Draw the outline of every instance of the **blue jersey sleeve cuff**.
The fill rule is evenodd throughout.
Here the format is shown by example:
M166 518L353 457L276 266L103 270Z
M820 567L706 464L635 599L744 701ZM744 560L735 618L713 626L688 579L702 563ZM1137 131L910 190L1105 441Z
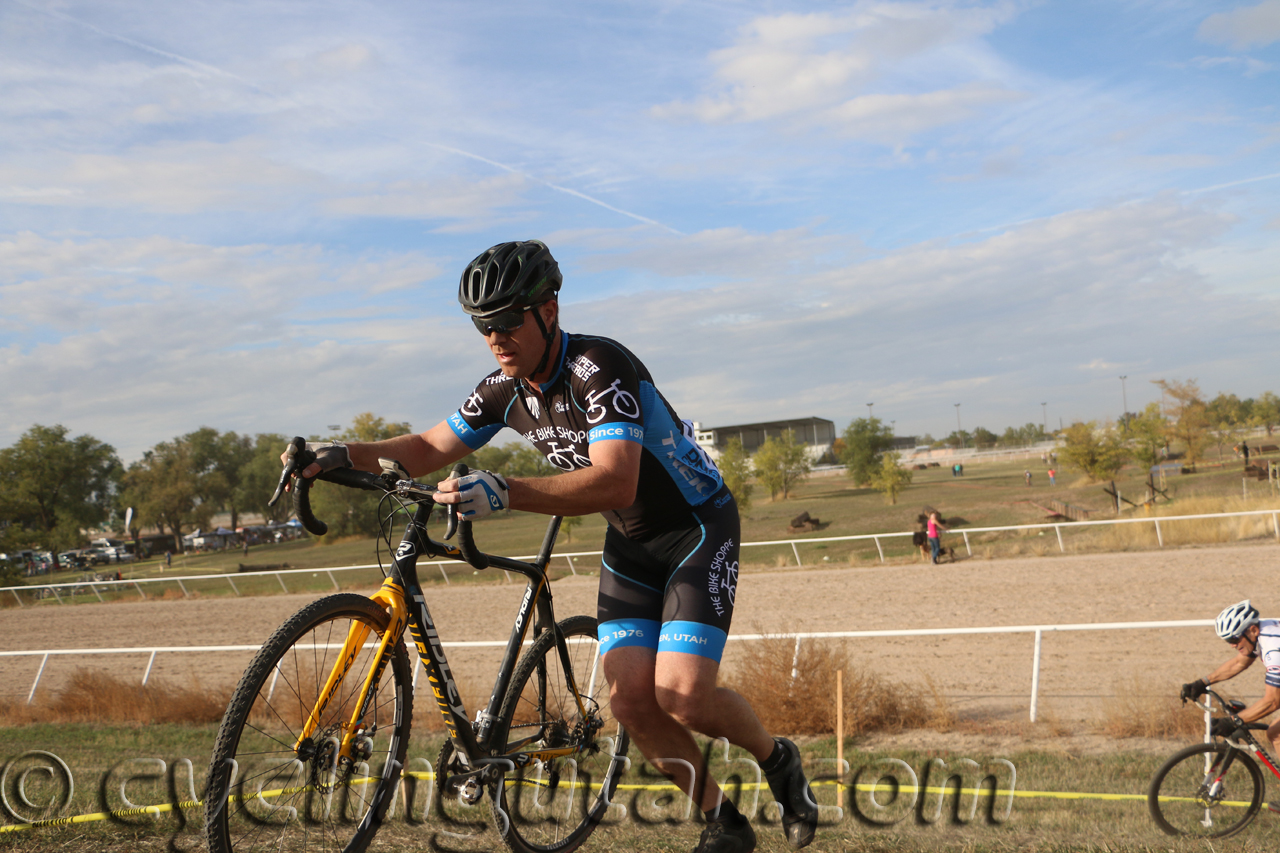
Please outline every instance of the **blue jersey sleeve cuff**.
M494 424L483 427L478 430L474 429L467 424L460 411L457 411L446 420L457 437L473 451L485 445L503 428L504 424Z
M645 432L642 426L635 424L619 423L603 424L592 428L588 433L588 444L603 440L627 440L637 443L643 444Z

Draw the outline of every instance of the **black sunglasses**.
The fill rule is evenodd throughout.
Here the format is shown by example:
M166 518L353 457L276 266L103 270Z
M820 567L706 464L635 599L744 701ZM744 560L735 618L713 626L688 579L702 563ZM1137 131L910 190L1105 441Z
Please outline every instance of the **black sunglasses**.
M484 318L476 316L471 317L475 326L485 337L495 333L508 334L522 327L525 321L525 315L529 309L525 308L517 311L510 311Z

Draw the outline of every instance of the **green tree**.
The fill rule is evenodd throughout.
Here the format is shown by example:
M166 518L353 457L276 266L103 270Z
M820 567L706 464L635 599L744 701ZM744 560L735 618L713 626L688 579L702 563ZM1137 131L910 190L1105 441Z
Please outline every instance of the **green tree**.
M1207 412L1207 406L1201 398L1201 392L1195 380L1183 382L1162 380L1152 382L1162 389L1164 400L1164 412L1170 420L1170 436L1182 444L1188 461L1193 464L1201 459L1209 439L1210 423Z
M1023 427L1007 427L1001 437L1001 443L1007 446L1026 446L1046 438L1041 424L1028 422Z
M208 527L217 506L202 499L196 459L188 442L179 438L169 442L162 442L144 453L141 459L129 466L122 479L121 504L134 507L140 525L154 524L157 528L174 536L174 549L181 552L181 539L184 529Z
M60 425L49 427L36 424L26 431L13 446L0 450L0 523L4 523L4 547L44 547L55 551L79 546L86 540L81 530L101 525L109 518L121 474L122 466L112 447L86 434L70 438L67 429Z
M793 431L785 430L780 437L767 437L753 457L753 471L762 484L770 490L771 501L781 492L784 501L789 495L790 489L809 474L811 467L807 448L803 443L797 442Z
M1147 470L1160 462L1163 457L1162 451L1166 445L1167 422L1161 412L1159 403L1153 402L1147 405L1143 411L1131 417L1128 426L1128 439L1133 458Z
M260 513L267 523L281 523L288 520L292 512L291 498L284 495L272 508L267 503L277 486L282 472L280 457L288 440L283 434L261 433L254 437L251 455L241 467L235 495L236 506L246 512Z
M844 431L842 437L844 445L840 458L853 482L857 485L867 485L878 466L880 454L893 447L893 431L891 426L872 416L867 418L855 418Z
M1100 428L1093 422L1086 423L1076 422L1066 430L1064 446L1061 453L1063 460L1069 465L1085 472L1092 482L1110 479L1120 470L1127 458L1128 452L1118 432L1109 426Z
M1250 421L1252 425L1264 427L1268 436L1273 435L1275 428L1280 425L1280 396L1268 391L1258 397L1251 408Z
M563 517L560 529L566 536L566 543L572 543L572 538L573 530L580 525L583 520L583 516L577 516L573 517Z
M253 439L248 436L240 436L234 431L223 433L208 427L203 427L183 437L191 449L193 469L200 485L200 500L230 514L229 525L234 530L239 526L239 517L245 506L243 500L245 496L241 488L242 472L254 457L255 448Z
M911 470L901 466L901 454L892 451L882 454L880 466L872 477L871 486L884 494L890 505L895 505L899 494L912 482L913 474Z
M729 439L716 464L726 485L734 496L740 513L746 513L750 508L753 485L750 481L752 474L752 463L744 448L740 437L735 436Z
M989 448L994 447L998 440L998 436L994 433L982 427L977 427L973 432L972 437L975 446L979 448Z

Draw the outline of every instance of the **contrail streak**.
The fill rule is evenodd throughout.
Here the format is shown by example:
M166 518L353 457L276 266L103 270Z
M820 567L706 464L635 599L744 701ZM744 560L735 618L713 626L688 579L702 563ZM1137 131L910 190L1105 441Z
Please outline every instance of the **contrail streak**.
M84 28L102 37L181 64L207 74L235 81L259 93L301 106L286 96L277 95L242 77L209 64L173 53L103 29L97 26L59 11L35 5L25 0L13 0L24 7ZM401 139L382 132L374 132L384 138L401 143L424 145L483 163L506 172L522 176L532 182L643 223L664 229L674 234L683 235L680 231L656 220L619 208L582 192L544 180L514 167L468 151L437 143ZM355 123L331 107L322 107L350 125Z

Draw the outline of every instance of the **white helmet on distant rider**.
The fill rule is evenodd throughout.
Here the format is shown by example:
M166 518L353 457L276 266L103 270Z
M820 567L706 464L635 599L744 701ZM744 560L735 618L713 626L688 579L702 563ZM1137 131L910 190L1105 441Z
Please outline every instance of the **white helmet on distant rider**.
M1218 616L1215 622L1215 628L1219 637L1225 641L1234 643L1242 637L1249 627L1259 623L1259 611L1251 605L1250 599L1246 599L1223 610Z

